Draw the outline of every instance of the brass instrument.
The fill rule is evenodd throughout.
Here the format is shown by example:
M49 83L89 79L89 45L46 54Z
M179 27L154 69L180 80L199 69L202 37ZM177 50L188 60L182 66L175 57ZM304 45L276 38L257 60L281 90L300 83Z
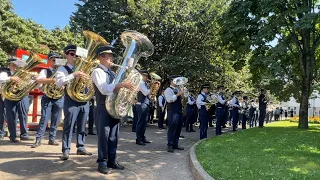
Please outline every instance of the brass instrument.
M183 86L188 82L188 79L185 77L176 77L178 78L174 78L173 81L174 84L178 86L177 87L178 89L183 91L184 93L183 92L184 97L188 97L189 96L189 92L187 88Z
M86 49L88 50L88 54L86 59L85 59L81 57L77 57L76 64L75 68L76 67L74 72L81 71L89 76L91 76L92 71L100 64L99 60L95 60L95 50L101 46L110 44L106 41L106 40L97 34L90 31L83 31L84 36L86 37L87 41ZM93 83L90 79L76 78L71 82L71 83L67 85L66 89L68 94L70 98L78 102L86 102L90 100L91 100L94 95L94 88Z
M144 35L138 32L134 31L126 31L121 34L121 40L126 48L125 52L124 52L122 65L117 65L113 64L111 65L120 67L117 72L113 83L116 84L127 81L130 81L135 88L137 90L142 80L142 77L138 70L134 68L138 61L140 57L148 57L152 55L154 51L154 47L150 40ZM108 112L113 118L117 119L121 119L126 116L137 93L134 90L133 92L128 89L124 88L120 88L118 92L112 94L112 96L108 96L106 100L106 108Z
M157 94L159 90L161 83L160 84L161 77L158 75L152 72L151 74L150 72L151 79L150 92L151 100L153 100Z
M17 76L21 79L21 83L17 84L16 82L11 81L4 84L2 88L2 96L6 99L13 101L18 101L22 99L23 97L27 96L29 92L37 86L36 79L37 73L33 72L30 72L33 68L42 63L43 63L43 59L35 53L31 52L29 57L27 60L27 64L23 67L15 72L13 76Z
M43 87L43 91L46 95L48 97L54 99L59 99L64 95L64 91L65 87L64 86L60 87L57 86L56 83L50 83L48 84L44 84ZM57 71L56 71L49 77L50 79L55 78Z

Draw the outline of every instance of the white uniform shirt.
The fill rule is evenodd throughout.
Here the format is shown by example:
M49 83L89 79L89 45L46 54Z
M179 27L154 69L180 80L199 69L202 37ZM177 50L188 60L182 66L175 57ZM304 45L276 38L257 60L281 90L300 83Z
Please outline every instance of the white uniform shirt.
M47 78L47 69L42 69L39 74L37 78L37 80ZM42 84L40 84L36 87L39 88L40 88L41 91L43 91ZM55 69L51 67L49 68L52 72L52 75L55 71Z
M74 78L73 74L69 74L67 70L64 66L60 66L57 70L56 77L56 83L58 87L61 87L67 84L71 83L71 82ZM68 63L67 66L71 69L72 69L75 67L73 66Z
M171 103L176 101L177 100L177 96L175 94L173 90L174 89L176 89L178 92L178 89L172 86L171 86L167 88L164 93L166 101L166 102ZM173 89L171 89L172 87Z
M147 87L145 81L142 80L139 85L139 91L141 91L144 96L148 96L150 93L150 91ZM150 101L148 97L146 97L144 103L148 105L149 105Z
M203 95L207 96L204 94L206 93L200 92L202 93L198 95L196 103L198 108L198 109L202 109L201 108L202 105L206 105L208 103L204 102L204 98Z
M220 95L218 95L217 98L220 104L224 105L226 102L226 100L223 100L222 96Z
M159 107L164 108L164 107L166 103L166 102L165 100L163 105L162 102L165 97L164 96L164 95L165 94L161 94L158 98L158 103Z
M191 95L188 96L188 100L187 104L192 105L194 105L196 102L193 96L191 100Z
M93 82L97 87L101 94L110 96L111 95L112 95L115 88L115 84L112 83L114 82L110 82L109 77L106 72L111 72L108 68L103 65L100 64L99 66L102 68L97 68L93 70L92 74L92 78Z
M236 96L234 96L231 101L230 105L233 107L238 107L240 106L235 103L238 101L238 100Z

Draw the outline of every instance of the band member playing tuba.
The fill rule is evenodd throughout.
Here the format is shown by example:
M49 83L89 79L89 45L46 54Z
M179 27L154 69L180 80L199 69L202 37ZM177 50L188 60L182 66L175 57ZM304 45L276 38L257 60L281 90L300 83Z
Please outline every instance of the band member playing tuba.
M11 141L15 143L20 141L16 139L16 134L17 118L18 116L20 123L20 140L23 141L27 141L32 140L32 139L28 137L27 126L27 116L29 108L29 100L28 96L24 96L22 99L18 100L12 100L5 98L4 103L6 110L6 114L10 136L9 137ZM14 76L15 71L16 73L17 68L17 64L22 60L15 57L14 57L7 59L8 68L4 71L0 73L0 83L2 84L12 82L17 86L22 83L22 81L18 76ZM0 98L3 98L3 93L2 91L2 97Z
M51 145L59 145L55 140L56 136L57 128L59 124L63 105L63 96L57 99L51 98L46 95L42 96L41 103L41 116L38 127L36 135L36 139L35 143L31 146L31 148L35 148L41 145L41 141L46 129L49 119L51 119L50 129L49 134L49 140L48 144ZM53 53L48 54L48 58L50 66L48 69L42 69L37 79L37 83L44 84L56 83L56 79L51 77L56 72L56 67L55 62L56 58L59 58L59 54L53 52Z
M108 168L118 169L122 170L125 168L116 162L116 153L118 141L119 131L119 124L120 120L112 118L109 114L106 108L105 104L106 98L121 88L127 88L134 92L134 88L130 82L124 82L117 84L112 83L115 77L114 71L113 73L110 68L113 61L114 60L112 48L111 46L102 46L96 50L97 57L101 61L99 67L93 70L92 79L94 84L96 101L95 117L94 117L96 125L98 138L98 157L97 161L98 165L98 169L100 173L107 174L108 172Z
M218 103L216 105L216 134L217 136L222 134L222 126L226 125L225 124L224 122L225 122L226 115L227 101L224 96L224 87L225 86L221 85L217 87L218 91L218 97L217 95Z
M233 131L237 131L238 124L239 118L239 113L240 103L238 97L241 93L241 91L237 91L235 92L234 93L234 97L232 99L230 105L231 103L232 109L232 123Z
M71 148L72 133L74 125L77 121L77 155L92 155L92 153L86 151L84 145L85 147L85 127L87 120L89 112L89 102L78 102L74 100L66 93L63 106L64 116L65 116L64 121L62 139L62 155L60 158L61 160L65 160L69 159L70 148ZM89 80L89 76L80 71L74 72L76 63L76 45L67 45L64 49L65 56L67 60L67 65L61 66L57 69L56 82L57 86L61 87L66 85L71 82L75 78L85 78Z
M139 86L139 91L137 96L136 111L137 115L136 136L136 144L141 145L145 145L145 143L151 143L146 139L145 135L145 131L147 126L147 121L150 110L150 100L149 98L150 90L147 88L146 83L149 77L150 77L148 71L146 70L141 70L139 71L143 78Z
M209 119L207 110L206 106L207 102L207 96L209 88L210 87L209 84L204 84L203 86L202 84L200 91L202 92L198 95L196 103L199 110L200 122L200 139L202 139L207 138L208 120Z
M168 136L167 134L168 140L168 145L167 143L168 148L167 152L173 153L174 149L183 150L184 150L184 148L179 146L179 139L183 123L182 120L182 106L181 97L184 93L183 89L178 90L177 85L173 83L173 80L178 77L182 77L177 75L174 75L169 77L170 83L170 87L167 88L164 93L165 94L165 98L167 102L167 109L168 129Z

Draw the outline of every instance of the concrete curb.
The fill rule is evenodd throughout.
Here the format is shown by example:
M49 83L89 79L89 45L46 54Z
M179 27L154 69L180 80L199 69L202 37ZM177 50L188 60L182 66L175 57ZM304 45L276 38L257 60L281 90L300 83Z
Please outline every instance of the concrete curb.
M199 162L196 157L195 149L198 144L204 140L200 140L194 144L191 148L189 154L189 163L192 174L195 180L214 180L214 178L209 175L203 168Z

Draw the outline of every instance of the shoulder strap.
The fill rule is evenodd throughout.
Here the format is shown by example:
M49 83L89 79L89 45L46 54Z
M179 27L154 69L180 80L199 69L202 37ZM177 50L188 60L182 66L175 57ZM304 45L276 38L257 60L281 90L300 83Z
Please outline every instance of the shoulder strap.
M53 73L50 68L45 69L47 70L47 78L51 77L51 76Z
M72 74L73 72L73 70L68 66L66 65L64 66L65 68L68 72L68 74Z

